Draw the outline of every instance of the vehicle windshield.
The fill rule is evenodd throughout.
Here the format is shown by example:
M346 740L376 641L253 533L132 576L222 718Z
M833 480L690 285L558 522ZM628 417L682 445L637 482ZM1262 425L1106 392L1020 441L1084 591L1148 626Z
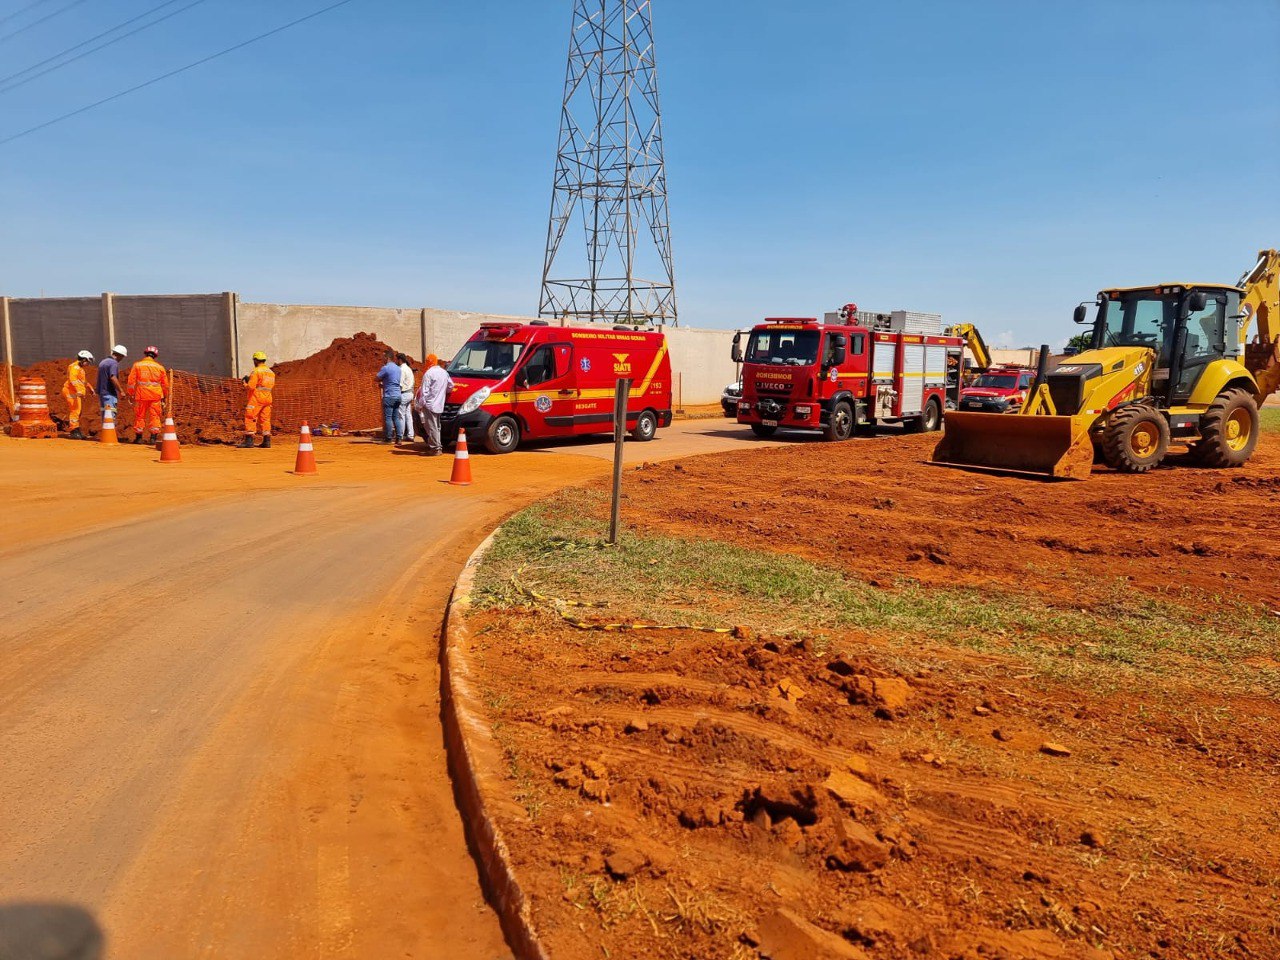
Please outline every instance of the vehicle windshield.
M1162 354L1173 333L1181 300L1181 294L1166 294L1158 297L1152 290L1122 292L1117 299L1108 300L1100 310L1095 331L1095 344L1101 347L1124 346L1140 346L1150 348Z
M448 367L448 372L454 376L496 380L500 380L510 374L522 352L524 344L502 341L493 341L478 339L467 342Z
M970 384L974 387L998 389L1015 389L1017 385L1017 374L983 374L978 377Z
M804 366L817 364L819 336L818 330L792 330L766 329L752 332L745 359L749 362L761 364Z

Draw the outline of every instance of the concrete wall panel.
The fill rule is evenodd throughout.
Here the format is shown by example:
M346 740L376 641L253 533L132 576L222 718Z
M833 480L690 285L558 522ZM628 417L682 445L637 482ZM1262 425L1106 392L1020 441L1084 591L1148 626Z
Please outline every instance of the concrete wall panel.
M10 318L15 365L24 366L47 360L73 357L86 348L99 358L105 355L110 346L104 342L101 299L96 298L62 298L14 299L10 301Z
M673 372L677 377L677 403L688 406L718 403L725 386L737 379L737 369L730 356L733 330L700 329L681 327L668 330L668 340Z
M237 325L241 367L246 367L253 352L263 349L275 362L302 359L327 347L336 339L349 337L358 332L372 333L390 346L421 361L430 352L450 359L483 321L511 319L528 320L495 315L446 310L248 303L237 305Z
M241 375L251 365L249 359L255 351L263 350L273 362L303 359L327 347L336 339L350 337L359 332L372 333L393 348L420 357L422 348L421 313L420 309L269 304L240 302L236 309Z
M227 376L231 370L231 334L223 294L150 296L117 296L113 298L116 339L129 350L130 360L136 360L148 344L157 346L160 352L159 359L164 366L189 372L214 376Z

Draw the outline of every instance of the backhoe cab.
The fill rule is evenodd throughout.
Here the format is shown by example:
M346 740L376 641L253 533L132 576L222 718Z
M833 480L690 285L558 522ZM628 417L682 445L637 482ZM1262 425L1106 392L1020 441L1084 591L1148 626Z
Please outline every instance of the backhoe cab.
M1240 311L1244 289L1230 285L1167 283L1158 286L1106 289L1097 296L1091 347L1050 372L1045 349L1035 385L1020 413L1014 417L985 413L949 413L946 419L946 433L934 453L934 463L1058 478L1085 479L1096 457L1122 472L1142 473L1162 462L1172 442L1186 442L1197 461L1215 467L1237 466L1248 460L1256 446L1259 425L1258 404L1264 395L1243 360L1244 341L1250 316ZM1089 323L1089 304L1076 309L1076 323Z

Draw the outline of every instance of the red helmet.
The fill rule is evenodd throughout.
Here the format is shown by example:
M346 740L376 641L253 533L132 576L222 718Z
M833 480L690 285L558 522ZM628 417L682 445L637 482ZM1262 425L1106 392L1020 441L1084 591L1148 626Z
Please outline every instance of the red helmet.
M158 348L154 346L149 346L145 349L144 353L153 357L158 356Z

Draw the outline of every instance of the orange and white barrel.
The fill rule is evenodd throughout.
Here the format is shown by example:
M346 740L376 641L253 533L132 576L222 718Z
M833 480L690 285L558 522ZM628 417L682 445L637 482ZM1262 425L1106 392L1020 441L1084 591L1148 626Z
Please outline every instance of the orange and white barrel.
M19 414L20 421L28 423L44 423L50 421L45 380L41 378L29 377L22 377L19 382L18 396Z
M42 377L24 377L19 380L17 401L18 405L18 420L10 429L11 436L21 438L50 438L56 436L56 426L50 417L47 398L46 384Z

